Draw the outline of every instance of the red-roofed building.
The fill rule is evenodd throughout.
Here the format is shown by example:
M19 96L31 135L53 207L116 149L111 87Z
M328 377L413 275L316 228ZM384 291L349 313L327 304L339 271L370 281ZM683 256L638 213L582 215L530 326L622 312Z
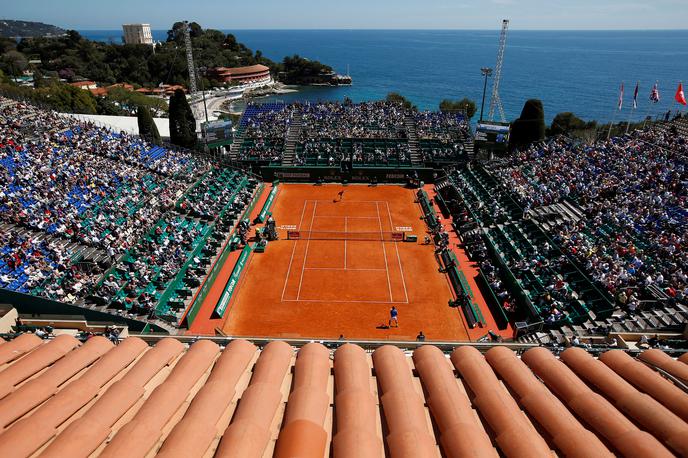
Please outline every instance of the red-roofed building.
M230 68L224 67L220 67L208 69L208 78L225 83L250 83L270 80L270 71L268 67L263 65L258 64L250 66Z
M80 82L75 82L69 83L69 85L85 90L97 89L97 85L95 82L91 81L78 81Z

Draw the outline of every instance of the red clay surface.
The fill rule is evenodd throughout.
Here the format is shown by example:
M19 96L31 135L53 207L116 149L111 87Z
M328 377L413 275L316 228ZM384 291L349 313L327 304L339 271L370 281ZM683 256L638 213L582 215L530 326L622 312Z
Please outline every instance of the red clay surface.
M459 269L463 272L474 295L474 300L480 309L486 323L486 327L476 327L472 329L468 329L468 333L470 340L474 341L485 335L489 329L505 338L511 338L513 335L513 329L510 323L505 330L499 330L495 320L477 284L477 279L479 276L479 269L478 264L470 260L465 251L459 246L460 241L458 236L452 227L452 222L451 218L445 219L434 200L436 193L434 189L434 185L426 185L424 189L432 200L438 219L449 236L449 240L451 249L457 257Z
M211 287L211 288L200 307L195 319L186 334L203 335L215 335L215 328L221 328L225 320L222 318L213 318L213 311L222 294L237 261L241 253L241 250L236 250L230 253ZM272 185L265 185L257 199L255 206L247 217L252 221L256 218L261 211L272 189ZM195 296L199 293L208 277L207 276L203 283L199 288ZM230 233L223 244L226 245L232 236ZM192 303L196 301L197 297L194 297Z
M445 274L439 273L432 246L403 242L324 240L286 240L287 230L359 232L381 232L404 231L418 235L420 243L426 231L419 206L415 204L413 191L399 186L381 186L377 187L328 185L318 187L311 185L285 184L281 188L272 212L280 232L280 240L269 244L265 253L252 254L227 312L223 330L227 335L320 338L337 338L342 335L349 339L394 339L413 340L421 329L429 340L468 340L468 334L461 313L446 304L452 296ZM399 328L378 329L379 325L388 321L390 308L394 305L399 311ZM342 202L333 202L340 190L345 190Z

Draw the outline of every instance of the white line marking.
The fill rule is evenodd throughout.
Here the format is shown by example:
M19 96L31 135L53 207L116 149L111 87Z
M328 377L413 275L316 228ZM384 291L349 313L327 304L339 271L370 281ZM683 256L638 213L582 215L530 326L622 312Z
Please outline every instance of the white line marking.
M297 240L294 244L287 273L286 276L281 298L283 300L287 285L290 272L292 265L293 259L298 242ZM306 206L306 201L304 201L304 202L303 208L298 228L299 227L300 228L302 223L305 212Z
M408 304L408 302L393 301L385 301L363 300L339 300L317 299L286 299L281 302L309 302L332 303L364 303L387 304Z
M393 301L390 278L389 274L386 254L386 250L384 242L382 242L384 261L385 259L385 270L386 270L388 286L390 298L390 302ZM376 202L376 208L378 216L378 223L379 221L381 240L383 237L383 230L379 210L379 206Z
M344 270L348 269L347 268L347 242L345 238L344 243ZM347 230L348 222L348 217L344 216L345 220L344 224L345 226L344 231L346 234Z
M372 200L347 200L347 201L343 203L381 203L386 201ZM314 202L320 202L335 203L331 201L333 200L309 200L307 201Z
M304 269L306 270L310 270L333 271L340 271L344 270L349 271L375 271L384 272L385 270L386 269L374 268L348 268L344 269L335 267L308 267Z
M377 217L375 216L350 216L330 215L316 215L316 218L341 218L362 219L377 219Z
M405 295L407 303L408 303L408 295L406 286L405 281L404 274L402 266L398 249L398 244L396 243L394 244L396 251L397 257L400 270L400 274ZM389 207L389 203L387 202L386 202L389 218L391 228L392 227L394 227L392 220L391 211Z
M300 296L300 292L302 284L307 258L308 251L310 242L310 237L307 242L302 268L301 275L297 292L297 301ZM313 222L314 220L317 207L317 200L314 204L313 212L311 222L308 230L312 230L313 226Z

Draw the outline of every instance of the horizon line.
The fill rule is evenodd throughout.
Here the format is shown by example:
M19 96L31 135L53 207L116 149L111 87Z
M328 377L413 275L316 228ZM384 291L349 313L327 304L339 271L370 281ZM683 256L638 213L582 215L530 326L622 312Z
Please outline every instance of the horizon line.
M476 31L499 32L499 28L395 28L297 28L285 28L281 27L273 28L250 28L245 27L239 28L228 28L206 27L202 26L203 30L218 30L223 31L227 30L248 31ZM624 32L633 31L637 32L650 31L688 31L688 28L608 28L566 28L554 29L522 28L510 28L509 31L534 32ZM121 24L119 27L107 28L86 28L82 27L76 28L57 26L66 30L101 31L112 31L121 29ZM165 28L152 28L152 30L159 31L166 31L171 29Z

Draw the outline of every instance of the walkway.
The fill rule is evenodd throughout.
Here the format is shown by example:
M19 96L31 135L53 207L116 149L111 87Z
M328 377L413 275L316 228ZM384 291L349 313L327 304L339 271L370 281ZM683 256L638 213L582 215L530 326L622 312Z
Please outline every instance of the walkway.
M513 335L513 329L511 323L505 330L499 330L497 325L477 283L477 279L479 276L479 269L477 264L469 259L468 256L461 246L461 242L457 234L452 227L452 219L443 217L441 210L435 202L436 193L434 189L434 185L426 184L424 189L432 200L433 206L444 229L449 235L450 247L456 256L459 263L459 270L465 275L467 282L473 293L475 303L479 306L483 316L487 324L484 328L476 327L472 329L467 329L471 340L474 341L485 335L490 330L502 336L506 339L511 339Z
M203 302L192 324L186 334L201 335L216 335L216 329L222 329L225 318L213 318L213 311L223 292L236 263L242 251L240 250L234 250L228 256ZM267 185L263 187L261 194L258 199L249 216L249 219L252 223L261 211L272 189L273 185ZM211 277L215 264L214 264L204 282ZM233 230L226 240L225 245L229 242L233 234ZM201 285L198 290L200 292L204 285ZM217 258L215 262L220 259L221 253ZM229 315L225 312L225 317ZM253 234L248 237L252 238Z

